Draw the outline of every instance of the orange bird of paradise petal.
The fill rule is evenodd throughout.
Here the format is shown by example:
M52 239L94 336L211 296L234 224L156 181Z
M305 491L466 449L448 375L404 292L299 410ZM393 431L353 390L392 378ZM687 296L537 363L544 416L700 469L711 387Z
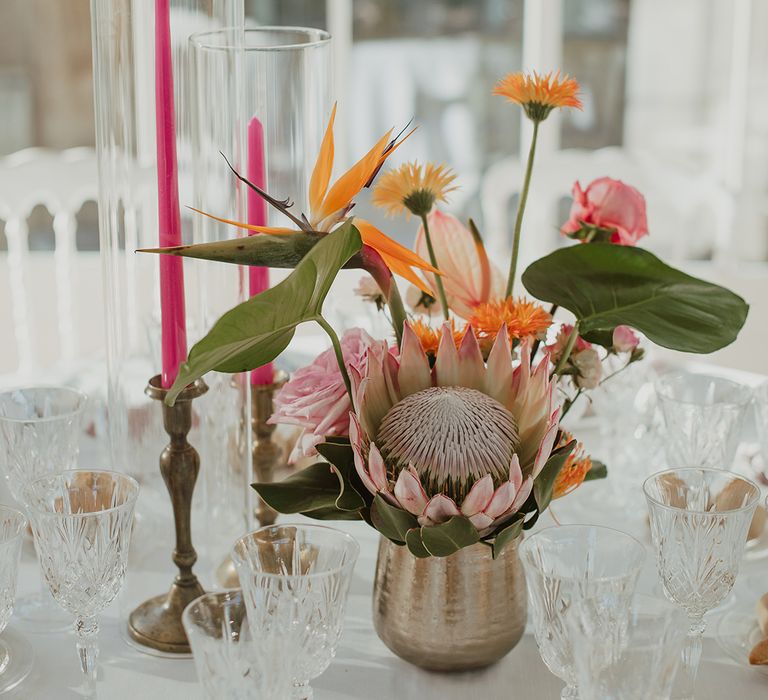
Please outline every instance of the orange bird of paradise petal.
M333 131L336 113L336 105L334 105L321 145L320 151L311 175L309 186L310 214L308 220L310 229L317 233L328 233L346 217L355 196L370 183L385 161L415 130L414 128L402 138L391 139L391 130L384 134L370 150L332 185L330 183L334 160L335 149ZM364 244L376 250L390 270L430 294L430 290L412 268L439 274L439 271L418 255L395 241L367 221L356 218L355 223ZM297 229L286 227L276 227L253 225L213 215L190 207L194 211L222 223L255 232L273 235L284 235L296 233Z

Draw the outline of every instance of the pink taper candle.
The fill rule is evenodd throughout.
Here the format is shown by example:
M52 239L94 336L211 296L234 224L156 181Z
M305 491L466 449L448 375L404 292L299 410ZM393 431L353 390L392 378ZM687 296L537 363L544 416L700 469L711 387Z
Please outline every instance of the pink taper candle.
M253 117L248 124L247 155L247 177L251 182L264 189L266 180L263 126L257 117ZM247 195L247 222L252 225L267 226L267 212L265 200L249 187ZM249 283L249 295L253 296L269 288L269 269L265 267L250 266L248 275ZM252 371L251 376L251 384L265 385L273 383L274 376L272 362Z
M176 152L174 89L170 29L170 0L155 0L155 83L159 243L161 247L182 245L178 187L178 170ZM183 270L182 258L162 254L159 261L160 270L161 319L162 333L162 386L169 389L177 376L179 366L187 356Z

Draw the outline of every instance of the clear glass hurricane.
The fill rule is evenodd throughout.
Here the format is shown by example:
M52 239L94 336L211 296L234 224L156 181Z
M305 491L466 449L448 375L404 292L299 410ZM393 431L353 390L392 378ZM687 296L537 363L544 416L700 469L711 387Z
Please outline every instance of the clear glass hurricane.
M656 390L665 425L664 442L667 460L670 466L730 469L741 438L742 427L752 396L751 391L748 387L723 378L706 375L673 372L661 376L656 383Z
M595 615L595 610L600 610L600 605L592 600L581 601L569 611L568 624L573 644L573 655L579 691L579 700L668 700L679 663L685 636L685 615L679 608L664 600L636 594L627 609L623 607L611 615Z
M350 535L328 527L313 525L282 525L262 528L236 541L232 554L242 586L251 626L260 639L262 652L277 660L290 649L290 675L292 682L292 698L304 700L312 698L311 680L322 674L330 664L342 632L346 601L352 574L360 546Z
M674 697L692 698L702 647L702 639L705 628L704 615L719 604L733 588L746 542L747 534L760 494L759 488L749 480L720 469L682 468L663 471L648 478L643 486L649 510L652 540L656 550L657 568L666 596L684 610L688 617L689 631Z
M73 470L57 475L41 477L26 485L24 494L43 573L52 595L58 604L75 618L74 627L77 634L77 648L85 683L85 690L89 697L96 697L98 615L112 602L121 589L125 576L135 504L139 489L138 483L130 476L108 471Z
M546 528L526 538L520 547L520 555L524 566L535 636L541 656L550 671L567 683L560 696L565 700L579 698L573 654L574 641L567 623L567 611L582 601L590 601L595 607L593 615L603 616L607 624L613 624L614 618L626 614L645 556L645 547L628 534L608 528L586 525L567 525Z
M22 492L27 483L40 476L76 468L83 415L87 400L86 396L76 390L65 387L29 387L0 392L0 469L14 498L20 505L24 505ZM17 602L16 616L46 631L64 629L69 623L51 598L41 576L41 586L38 592L21 597Z
M15 509L0 505L0 634L3 633L13 613L21 548L27 522L24 514ZM29 654L28 648L19 651L0 637L0 694L17 685L27 674L31 665L31 658L19 658ZM19 678L19 669L26 665L26 672Z
M243 594L240 588L205 594L188 605L182 616L183 625L191 646L199 681L208 700L290 700L292 684L288 671L291 656L290 649L282 649L277 653L269 654L269 646L260 634L253 634L249 625Z

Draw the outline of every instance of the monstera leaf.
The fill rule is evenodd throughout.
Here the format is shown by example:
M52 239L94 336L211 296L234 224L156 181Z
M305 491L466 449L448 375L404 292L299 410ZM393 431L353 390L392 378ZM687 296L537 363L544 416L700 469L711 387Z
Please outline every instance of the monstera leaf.
M748 306L740 297L726 289L688 275L667 265L648 251L638 248L601 243L574 245L558 250L532 263L523 274L522 281L529 292L538 299L564 307L575 315L579 323L579 333L586 337L595 332L611 330L619 325L627 325L640 331L658 345L676 350L697 353L710 353L728 345L735 340L746 319Z
M234 373L251 370L275 359L289 344L299 323L315 320L322 323L321 311L323 303L338 272L350 258L360 251L362 244L358 230L349 221L335 231L326 235L307 252L289 276L280 283L230 310L219 319L205 337L193 346L185 363L181 365L179 373L167 399L171 404L182 389L211 370Z

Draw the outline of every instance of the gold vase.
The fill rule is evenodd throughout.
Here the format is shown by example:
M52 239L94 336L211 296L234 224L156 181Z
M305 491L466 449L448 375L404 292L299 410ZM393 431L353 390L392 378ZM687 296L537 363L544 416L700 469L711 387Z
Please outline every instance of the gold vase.
M435 671L462 671L485 667L501 659L518 643L524 632L527 614L527 591L521 562L518 555L519 538L507 545L498 559L493 560L490 548L482 544L467 547L446 558L415 558L405 546L398 546L382 536L380 543L374 584L373 605L374 626L381 640L398 656L424 669Z

